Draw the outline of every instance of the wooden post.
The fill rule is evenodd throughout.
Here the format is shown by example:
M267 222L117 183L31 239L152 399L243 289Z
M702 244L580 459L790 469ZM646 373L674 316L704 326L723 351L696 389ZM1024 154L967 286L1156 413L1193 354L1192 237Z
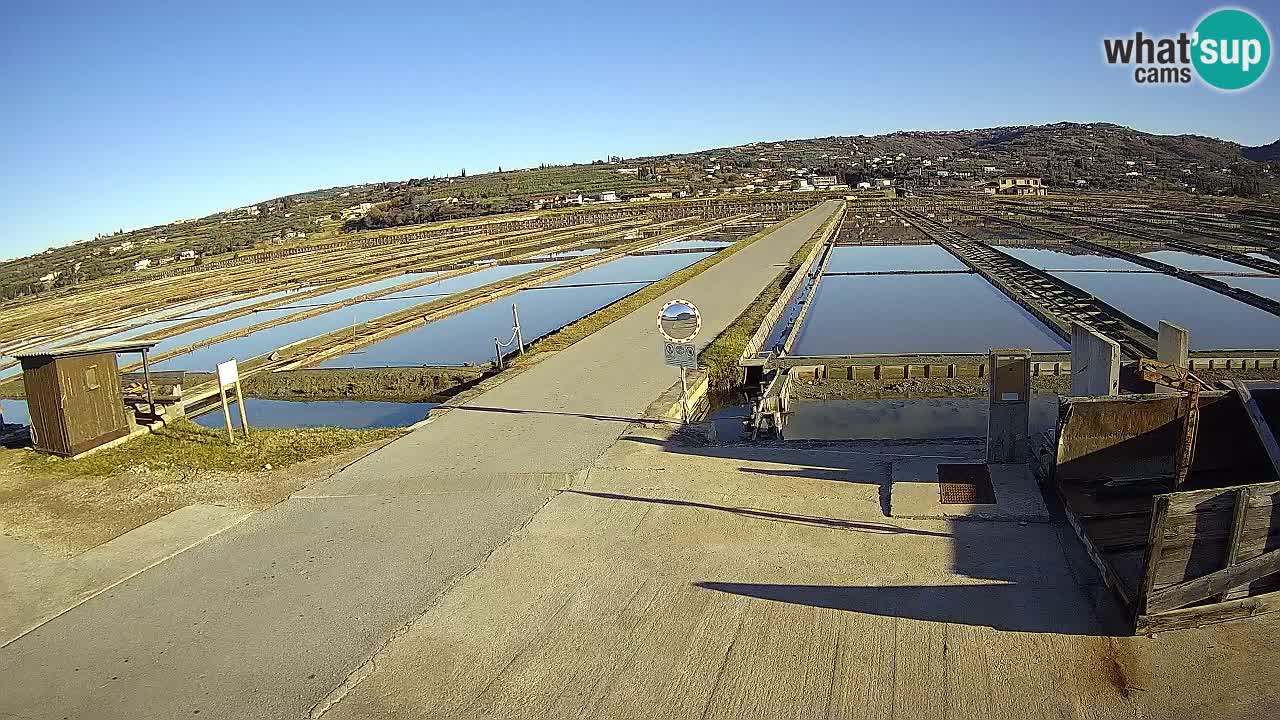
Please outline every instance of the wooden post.
M225 387L219 382L219 390L226 434L228 446L234 444L234 440L231 421L228 404L228 400Z
M1169 495L1156 495L1153 499L1153 510L1147 540L1147 547L1142 567L1143 573L1138 596L1135 600L1135 617L1147 613L1148 599L1154 587L1157 570L1163 551L1165 521L1168 515Z
M148 350L144 348L141 352L143 364L144 375L144 379L146 386L147 398L151 415L156 417L156 410L149 371Z
M243 396L239 379L237 378L235 382L235 388L236 400L238 405L240 421L241 421L243 437L247 440L249 436L249 427L247 421L246 413Z
M1238 562L1239 547L1243 533L1247 510L1251 494L1249 487L1242 487L1235 490L1234 497L1233 518L1224 563L1224 568L1230 568ZM1229 589L1217 595L1217 602L1225 601L1230 590Z
M1256 434L1266 453L1276 475L1280 480L1280 445L1260 409L1249 388L1243 381L1235 380L1229 382L1237 393Z

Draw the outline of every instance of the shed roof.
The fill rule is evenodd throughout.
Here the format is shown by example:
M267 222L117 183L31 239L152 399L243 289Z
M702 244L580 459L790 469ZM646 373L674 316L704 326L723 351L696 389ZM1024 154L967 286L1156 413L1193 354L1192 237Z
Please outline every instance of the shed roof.
M152 349L157 343L156 341L127 341L121 342L66 346L15 353L11 356L17 359L42 359L106 353L139 352Z

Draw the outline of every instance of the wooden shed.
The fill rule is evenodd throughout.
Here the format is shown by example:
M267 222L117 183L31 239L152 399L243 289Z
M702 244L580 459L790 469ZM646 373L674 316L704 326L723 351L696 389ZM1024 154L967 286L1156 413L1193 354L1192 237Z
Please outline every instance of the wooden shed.
M1280 390L1243 388L1239 391L1206 391L1199 394L1200 416L1198 438L1186 482L1173 487L1183 420L1183 398L1172 395L1135 395L1061 399L1055 462L1051 480L1064 504L1067 516L1105 581L1129 611L1136 635L1232 620L1280 610L1280 481L1271 455L1277 446L1270 426L1280 420Z
M146 353L154 346L155 342L123 342L55 348L15 354L22 364L33 446L38 450L65 457L75 456L125 436L131 432L131 423L123 402L117 358L118 353L142 353L145 361Z

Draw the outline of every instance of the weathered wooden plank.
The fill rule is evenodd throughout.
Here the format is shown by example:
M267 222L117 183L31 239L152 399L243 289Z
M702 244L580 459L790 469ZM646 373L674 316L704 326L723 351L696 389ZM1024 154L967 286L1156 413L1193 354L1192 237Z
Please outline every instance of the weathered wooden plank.
M1095 399L1064 398L1061 402L1056 473L1065 480L1097 485L1113 477L1173 476L1181 426L1180 398L1166 395L1136 395ZM1228 472L1269 479L1273 472L1260 442L1251 439L1241 442L1240 427L1249 422L1234 393L1207 391L1200 394L1201 421L1192 472L1194 479L1206 472Z
M1175 548L1164 548L1157 571L1154 588L1162 588L1211 573L1222 567L1222 560L1226 553L1227 545L1225 540L1213 542L1198 543ZM1242 539L1238 549L1238 557L1242 559L1252 558L1280 547L1280 530L1264 537Z
M1099 571L1105 585L1117 594L1122 603L1132 611L1136 612L1135 593L1136 583L1127 586L1117 572L1105 559L1092 542L1072 507L1072 494L1061 484L1055 482L1054 486L1067 511L1066 516L1073 530L1084 546L1087 553Z
M1150 525L1150 512L1141 515L1112 517L1096 517L1083 521L1083 525L1093 541L1101 550L1107 552L1146 547Z
M1241 483L1234 485L1202 490L1190 490L1167 494L1171 498L1170 513L1177 515L1192 512L1206 512L1220 510L1230 511L1234 506L1233 492L1240 487L1252 486L1254 496L1259 498L1280 493L1280 482L1259 482L1257 483Z
M1153 503L1153 509L1143 569L1142 581L1138 599L1139 615L1147 613L1149 599L1156 580L1156 576L1162 554L1162 547L1164 539L1164 524L1169 512L1170 500L1168 495L1155 496Z
M1142 614L1138 616L1135 631L1136 635L1145 635L1174 630L1191 628L1233 620L1251 617L1280 610L1280 592L1272 592L1261 595L1209 605L1182 609L1153 614Z
M1231 533L1229 537L1224 563L1224 567L1229 568L1236 564L1239 554L1239 550L1249 504L1250 488L1241 488L1236 491L1236 502L1233 516ZM1217 596L1217 601L1221 602L1225 600L1230 588Z
M1213 595L1226 592L1234 587L1258 580L1280 571L1280 550L1275 550L1246 561L1182 583L1150 592L1146 599L1146 608L1148 613L1159 612L1180 608Z
M1139 548L1120 552L1106 552L1103 556L1103 560L1112 571L1116 578L1123 588L1125 597L1131 598L1137 596L1143 573L1143 563L1145 559L1145 548Z
M1269 459L1276 477L1280 478L1280 445L1277 441L1257 402L1246 384L1239 380L1233 380L1229 383L1236 391L1244 407L1247 416Z
M1167 547L1177 547L1194 534L1197 540L1228 541L1233 533L1234 524L1235 506L1211 513L1191 513L1179 515L1171 515L1165 529ZM1243 528L1243 539L1269 534L1272 523L1270 516L1274 506L1271 497L1249 499L1245 501L1248 512Z

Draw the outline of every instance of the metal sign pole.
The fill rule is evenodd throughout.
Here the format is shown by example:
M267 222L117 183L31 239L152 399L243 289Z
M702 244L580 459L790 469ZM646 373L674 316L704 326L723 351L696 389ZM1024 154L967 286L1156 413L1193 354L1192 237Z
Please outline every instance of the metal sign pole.
M686 300L675 299L667 302L658 313L658 329L666 341L664 345L664 357L667 365L677 366L680 371L681 393L681 422L686 425L690 422L690 411L688 401L687 367L697 368L696 351L693 340L699 333L702 323L701 314L693 303Z
M680 367L680 374L682 390L681 404L682 412L682 423L687 425L689 421L689 415L687 403L687 395L688 391L686 379L686 371L684 367Z

